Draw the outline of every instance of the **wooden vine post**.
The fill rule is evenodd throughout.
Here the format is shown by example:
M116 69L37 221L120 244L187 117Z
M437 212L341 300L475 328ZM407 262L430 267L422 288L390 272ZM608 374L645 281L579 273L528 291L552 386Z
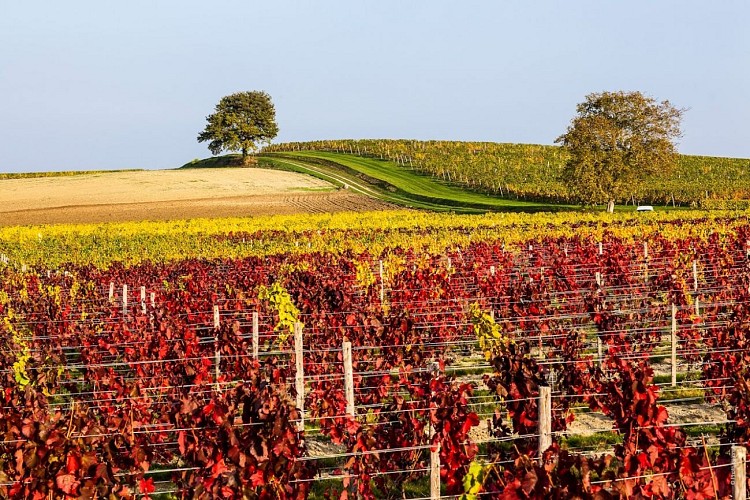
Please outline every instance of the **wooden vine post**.
M220 388L219 382L220 374L220 366L221 356L220 352L219 339L220 315L218 305L214 305L213 310L213 321L214 329L215 337L214 335L215 349L215 376L216 390L218 391Z
M597 334L597 350L599 362L600 366L603 366L603 347L601 337ZM595 282L598 290L602 288L602 276L600 271L595 271ZM601 240L598 244L598 255L601 257L603 253L602 243ZM540 446L540 458L543 451ZM600 258L599 262L602 260ZM540 394L541 397L541 391ZM541 413L540 416L541 419Z
M697 265L697 261L693 260L692 265L693 276L694 294L695 292L694 301L695 315L700 317L700 304L698 294L698 280Z
M733 500L747 500L746 472L747 450L744 446L733 446L731 454L732 460L732 482Z
M301 322L296 322L294 326L295 360L296 375L295 376L296 400L296 405L299 411L298 430L300 432L304 431L304 402L305 398L304 389L303 346L303 338L302 334L303 326Z
M252 315L252 354L254 360L258 360L259 356L259 319L258 312L254 311Z
M694 260L692 263L693 279L694 289L697 293L698 287L698 279L697 266L697 262Z
M352 346L350 341L344 340L342 347L344 371L344 387L346 399L346 415L349 417L356 417L355 408L353 377L352 354Z
M440 479L440 444L438 443L434 450L430 448L430 500L436 500L441 498ZM439 375L439 364L435 362L429 364L430 371L435 378ZM435 434L435 429L431 422L430 427L430 445Z
M551 387L547 386L539 386L538 414L538 427L539 459L542 460L543 453L552 445L551 428Z
M676 352L677 354L677 307L674 303L671 306L671 317L672 321L671 326L671 369L672 381L671 383L672 387L676 387L677 377Z
M440 487L440 446L437 445L436 449L430 452L430 496L431 500L437 500L441 498Z
M146 290L145 286L141 286L140 289L141 309L142 314L145 315L146 313Z
M379 260L379 267L380 289L380 297L381 307L383 307L385 297L384 284L384 269L382 260Z
M115 286L113 282L110 282L109 289L109 303L113 303L114 299L114 288Z
M122 289L122 313L123 317L127 317L128 307L128 286L125 284Z
M644 282L648 282L649 277L648 272L648 256L649 258L648 249L648 243L644 241L643 245L644 263Z

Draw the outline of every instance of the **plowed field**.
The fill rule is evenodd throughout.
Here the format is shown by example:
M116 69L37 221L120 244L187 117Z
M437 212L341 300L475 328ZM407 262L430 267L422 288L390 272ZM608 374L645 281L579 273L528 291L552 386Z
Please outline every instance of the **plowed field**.
M182 219L189 218L376 210L392 206L345 190L336 191L332 185L312 177L294 173L259 169L211 169L204 170L146 171L78 175L74 176L0 180L0 225L19 225L60 223Z

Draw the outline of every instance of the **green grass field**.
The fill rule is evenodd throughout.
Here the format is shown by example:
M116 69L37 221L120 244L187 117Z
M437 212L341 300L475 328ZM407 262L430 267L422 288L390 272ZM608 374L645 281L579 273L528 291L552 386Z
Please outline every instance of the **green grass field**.
M313 175L322 179L339 184L346 184L350 189L403 206L442 211L453 211L465 213L477 213L489 211L523 211L527 212L565 210L577 208L572 206L508 199L468 190L462 187L449 184L431 176L425 175L400 167L393 162L338 153L320 152L313 151L265 155L261 157L260 165L292 170Z

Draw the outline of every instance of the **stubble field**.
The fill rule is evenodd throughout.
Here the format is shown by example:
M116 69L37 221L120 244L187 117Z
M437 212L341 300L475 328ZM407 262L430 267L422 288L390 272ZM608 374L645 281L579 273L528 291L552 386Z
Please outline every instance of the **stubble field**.
M88 223L195 218L374 210L388 208L387 204L346 191L337 191L332 185L314 178L294 173L259 169L212 169L208 171L199 170L145 171L88 174L63 177L48 177L0 180L0 226L83 222Z

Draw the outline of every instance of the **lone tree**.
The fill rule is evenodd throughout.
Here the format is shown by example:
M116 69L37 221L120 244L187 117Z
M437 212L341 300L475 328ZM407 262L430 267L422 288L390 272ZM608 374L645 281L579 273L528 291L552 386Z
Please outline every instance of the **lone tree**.
M555 140L570 154L563 171L563 180L579 202L586 204L607 203L607 212L613 212L615 200L634 196L650 175L668 173L675 167L678 156L673 140L681 136L680 123L684 110L675 108L667 101L659 102L638 92L620 92L589 93L584 102L577 105L577 114L564 134Z
M212 154L217 155L224 151L241 151L243 164L248 164L248 154L256 151L261 143L269 143L278 133L278 128L275 116L275 109L269 95L262 91L250 91L236 93L223 97L215 107L215 112L207 117L207 125L197 138L198 142L210 141L208 147Z

